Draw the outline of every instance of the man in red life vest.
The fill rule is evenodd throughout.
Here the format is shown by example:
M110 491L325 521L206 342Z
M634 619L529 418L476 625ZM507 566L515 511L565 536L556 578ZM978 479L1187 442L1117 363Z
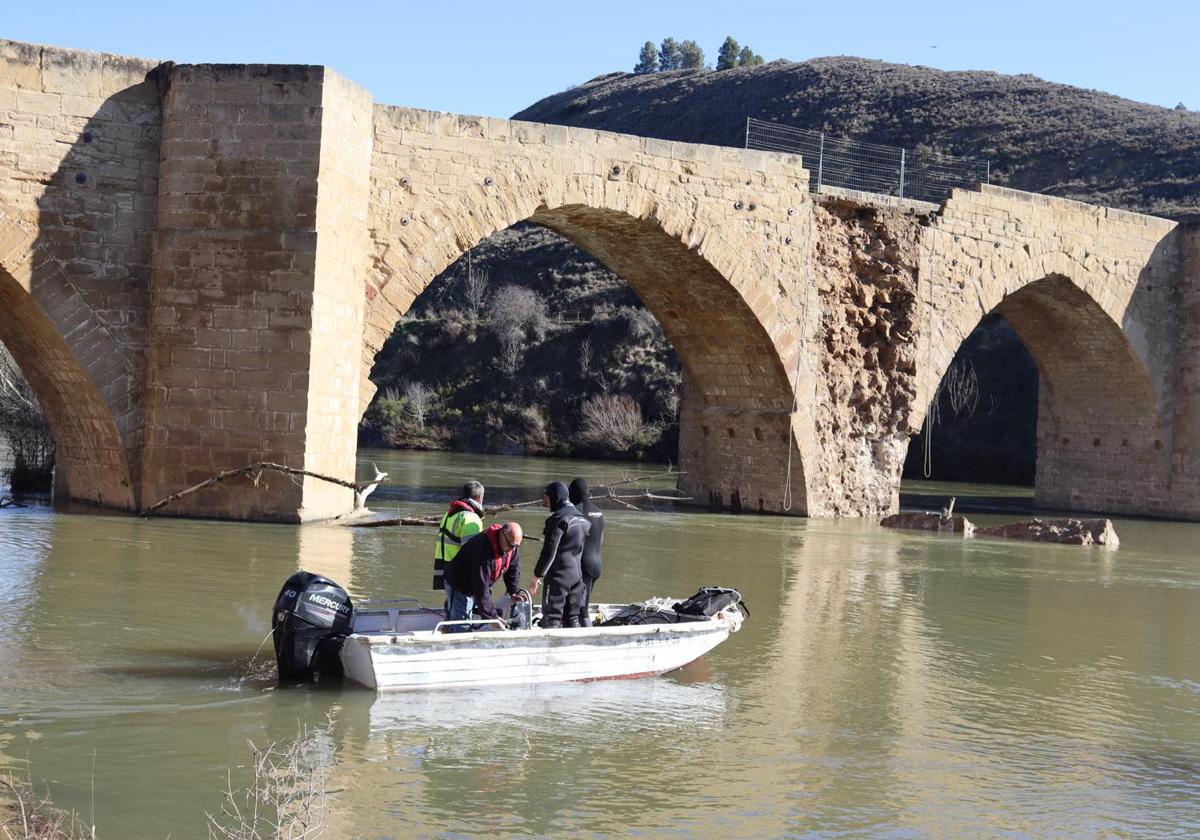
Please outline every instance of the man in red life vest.
M519 592L519 547L523 539L523 530L518 522L490 525L466 542L445 570L446 591L449 603L449 621L466 621L472 619L474 612L484 619L494 619L500 616L493 603L491 592L494 583L503 578L507 594L515 600ZM452 630L467 630L468 625L459 625Z

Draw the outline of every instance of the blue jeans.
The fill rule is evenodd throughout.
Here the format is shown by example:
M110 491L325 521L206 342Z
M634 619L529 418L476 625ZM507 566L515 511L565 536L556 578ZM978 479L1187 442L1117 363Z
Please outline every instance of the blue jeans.
M475 597L453 589L450 585L446 584L446 592L449 609L448 621L471 620L475 604ZM458 625L446 628L447 632L466 632L471 629L471 625Z

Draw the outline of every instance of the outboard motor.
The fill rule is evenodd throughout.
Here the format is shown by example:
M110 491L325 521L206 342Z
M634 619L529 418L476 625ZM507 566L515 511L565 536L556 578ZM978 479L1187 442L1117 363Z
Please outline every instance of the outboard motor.
M340 658L340 650L347 635L353 631L353 604L347 592L331 579L301 570L291 576L284 584L276 601L272 618L273 638L280 682L308 681L316 678L341 678L343 674Z

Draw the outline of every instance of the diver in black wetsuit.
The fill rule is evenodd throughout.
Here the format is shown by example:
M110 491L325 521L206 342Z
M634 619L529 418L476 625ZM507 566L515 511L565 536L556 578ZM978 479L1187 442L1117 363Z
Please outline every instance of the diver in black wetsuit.
M584 477L577 477L571 483L569 489L570 502L590 521L590 529L586 538L581 559L581 574L583 586L583 599L580 612L580 625L586 627L593 626L588 609L594 582L601 576L601 548L603 540L604 517L601 509L591 500L588 482Z
M567 486L558 480L545 487L543 504L552 511L546 522L541 553L534 571L531 592L536 593L543 578L547 581L543 597L541 627L548 628L580 626L579 618L583 599L583 583L580 563L584 545L590 526L588 519L569 502Z

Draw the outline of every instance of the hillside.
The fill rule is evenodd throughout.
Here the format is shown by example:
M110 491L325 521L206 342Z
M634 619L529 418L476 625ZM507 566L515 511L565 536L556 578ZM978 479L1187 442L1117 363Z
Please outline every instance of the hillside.
M497 452L675 460L680 363L658 324L624 282L558 235L534 225L517 225L486 240L431 284L396 327L378 357L371 375L379 390L360 428L360 440L368 445ZM613 405L602 401L607 395L630 396L634 404ZM591 425L581 420L589 407L594 412Z
M1178 219L1200 219L1200 113L1146 105L1104 93L1051 83L1028 75L1011 76L979 71L953 72L846 57L830 57L801 62L777 61L762 66L717 72L692 70L647 74L613 73L548 97L513 116L517 119L595 128L681 141L742 146L747 116L887 145L931 148L955 155L990 159L994 181L1009 186Z
M747 116L884 144L990 159L995 183L1180 219L1200 219L1200 114L1151 106L1024 76L942 71L853 58L823 58L728 70L605 75L535 103L514 118L617 131L682 141L741 146ZM488 303L472 316L465 291L466 258L451 268L422 295L381 353L373 375L381 391L362 427L365 443L514 452L674 458L679 364L657 325L622 281L564 239L534 226L517 226L481 244L470 257L473 272L488 275ZM1030 483L1034 474L1037 372L1030 358L1002 317L989 318L960 351L960 363L974 368L985 410L956 418L944 406L934 436L933 477L946 479ZM584 404L605 394L628 397L642 416L618 434L603 436L585 433ZM514 328L511 307L515 287L531 291L536 310ZM921 471L921 446L912 446L905 475ZM414 385L420 413L403 392Z

